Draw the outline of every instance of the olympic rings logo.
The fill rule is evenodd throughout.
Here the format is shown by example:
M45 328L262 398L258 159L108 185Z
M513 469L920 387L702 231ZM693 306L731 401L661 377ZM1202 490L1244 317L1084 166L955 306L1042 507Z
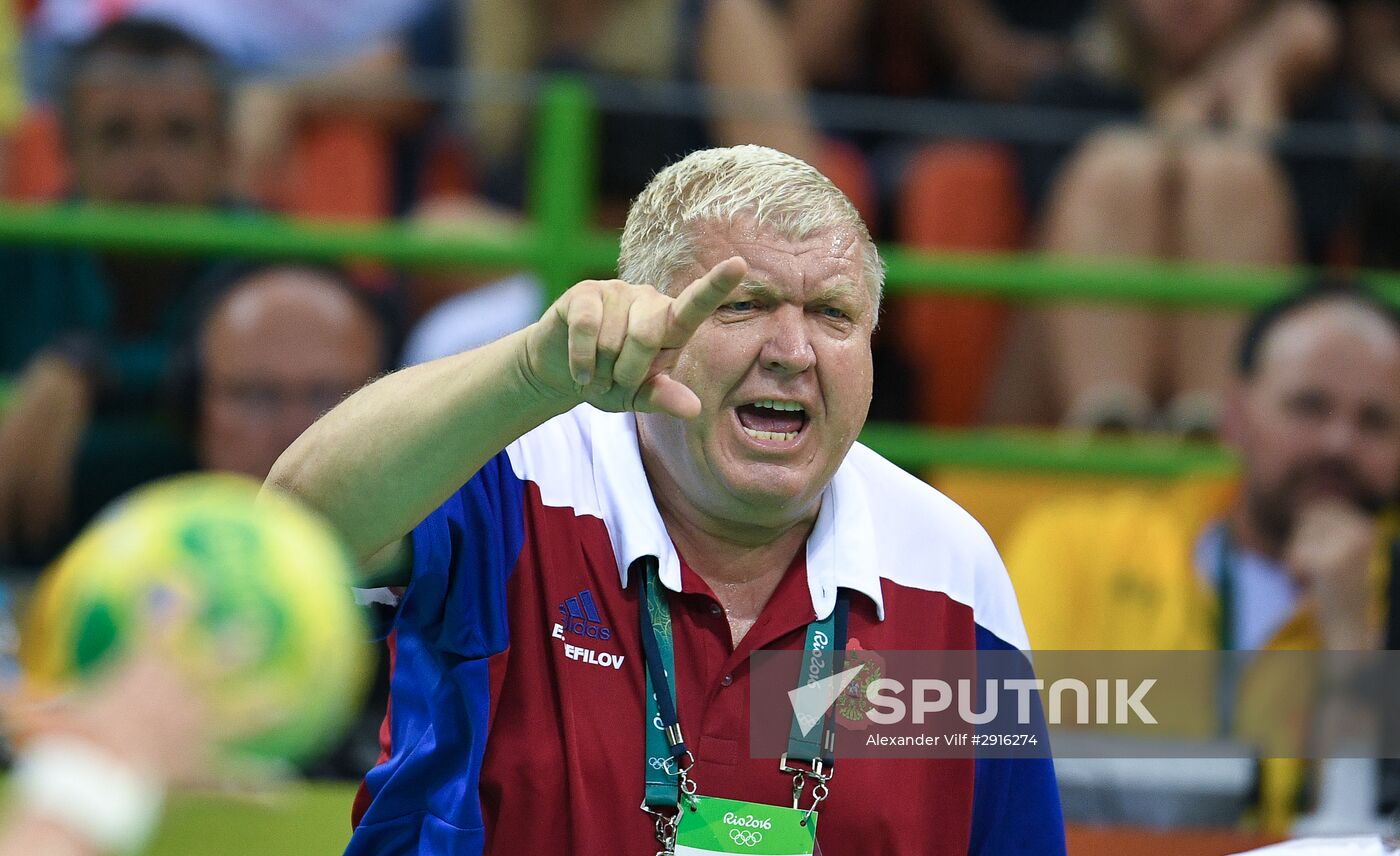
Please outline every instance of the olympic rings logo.
M666 769L669 765L669 758L665 758L653 756L648 759L648 764L651 769L659 771Z
M753 847L757 845L763 840L763 833L744 829L731 828L729 831L729 836L734 843L740 846L749 847Z

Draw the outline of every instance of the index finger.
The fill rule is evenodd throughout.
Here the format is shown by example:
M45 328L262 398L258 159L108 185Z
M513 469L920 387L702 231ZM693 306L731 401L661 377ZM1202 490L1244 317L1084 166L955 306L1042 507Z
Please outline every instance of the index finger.
M679 337L682 341L689 338L706 318L710 316L725 300L747 273L747 265L742 257L734 256L714 266L705 275L689 284L676 299L671 308L671 319L668 331L668 339ZM680 343L667 342L673 347Z

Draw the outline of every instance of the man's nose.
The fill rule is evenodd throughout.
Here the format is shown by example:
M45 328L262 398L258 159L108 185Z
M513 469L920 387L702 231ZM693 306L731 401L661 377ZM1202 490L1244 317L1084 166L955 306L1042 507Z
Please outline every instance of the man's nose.
M1341 413L1334 413L1324 426L1320 440L1327 454L1334 456L1348 456L1355 451L1360 436L1357 426L1349 414Z
M802 307L784 305L771 315L767 335L760 357L763 368L779 373L797 375L815 366L816 356L807 334L805 311Z
M155 205L170 202L170 194L164 170L158 160L145 156L132 171L133 177L129 185L128 199L122 200L136 204Z

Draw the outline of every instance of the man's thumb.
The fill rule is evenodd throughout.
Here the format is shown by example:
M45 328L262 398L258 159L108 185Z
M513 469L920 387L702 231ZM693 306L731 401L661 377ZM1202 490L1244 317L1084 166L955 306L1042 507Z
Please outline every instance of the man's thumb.
M639 412L662 412L687 420L697 417L702 409L700 400L691 389L663 372L654 376L642 385L634 401L633 409Z

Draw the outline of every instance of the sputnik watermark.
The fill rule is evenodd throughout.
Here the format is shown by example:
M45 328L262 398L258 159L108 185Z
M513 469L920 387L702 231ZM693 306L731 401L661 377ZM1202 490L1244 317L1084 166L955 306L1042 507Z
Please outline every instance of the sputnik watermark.
M914 679L909 686L910 704L904 700L905 684L893 678L880 678L866 685L865 697L871 706L864 715L877 725L893 725L908 721L922 725L930 715L950 711L956 701L956 713L965 724L985 725L998 720L1000 699L1006 691L1016 695L1016 725L1032 725L1033 694L1048 693L1049 724L1100 725L1131 725L1135 719L1140 724L1155 725L1158 721L1144 703L1145 696L1157 682L1151 678L1140 680L1132 687L1127 679L1095 679L1092 688L1084 681L1073 678L1057 679L1047 687L1044 680L1031 678L987 679L978 687L972 679L959 679L953 684L941 679ZM1072 718L1066 721L1064 700L1067 693L1073 696ZM860 666L841 674L860 671ZM1094 714L1090 716L1091 701Z
M1022 678L984 680L979 688L972 679L960 679L951 684L943 679L915 679L907 686L895 678L880 678L865 684L866 718L878 725L893 725L905 722L921 725L931 716L954 709L964 724L985 725L998 719L1003 692L1015 694L1016 725L1032 725L1034 693L1047 695L1049 724L1104 725L1157 724L1157 719L1143 701L1157 681L1153 678L1138 680L1135 685L1126 679L1096 679L1090 684L1072 677L1055 680L1047 688L1045 680ZM789 700L804 737L821 721L865 668L857 666L788 692ZM1070 719L1066 719L1066 696L1071 697ZM911 701L905 702L906 689Z
M751 659L750 752L754 758L782 758L797 730L807 739L826 722L831 729L822 735L839 757L899 758L1036 757L1191 758L1300 758L1367 757L1400 758L1400 651L1353 652L1091 651L930 651L865 649L853 636L831 664L814 672L809 651L757 651ZM1346 711L1344 722L1328 711Z

